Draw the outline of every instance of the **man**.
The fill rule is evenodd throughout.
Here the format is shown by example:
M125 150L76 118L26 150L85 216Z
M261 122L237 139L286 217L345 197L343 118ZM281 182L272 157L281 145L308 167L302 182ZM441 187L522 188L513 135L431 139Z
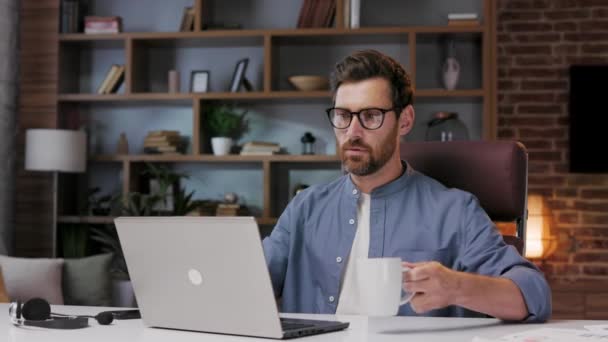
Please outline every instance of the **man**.
M356 278L350 276L357 258L400 257L411 270L404 274L404 290L416 293L409 304L400 307L399 315L458 316L474 316L480 313L506 320L523 321L546 321L551 315L550 291L545 279L535 266L520 256L514 248L505 244L494 226L473 195L456 189L448 189L436 181L416 171L400 159L400 138L412 130L415 114L412 105L413 95L409 76L396 61L376 51L368 50L355 53L337 64L333 75L334 107L327 111L339 145L339 154L347 174L329 184L313 186L299 193L286 208L271 235L262 242L276 295L282 298L282 312L366 314L358 303Z

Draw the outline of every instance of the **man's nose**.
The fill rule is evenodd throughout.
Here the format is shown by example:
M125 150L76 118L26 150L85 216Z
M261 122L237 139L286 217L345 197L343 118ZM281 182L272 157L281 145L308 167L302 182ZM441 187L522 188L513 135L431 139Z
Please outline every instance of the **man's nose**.
M365 129L361 124L360 120L359 122L359 117L355 115L353 115L350 125L347 130L347 135L350 137L360 137Z

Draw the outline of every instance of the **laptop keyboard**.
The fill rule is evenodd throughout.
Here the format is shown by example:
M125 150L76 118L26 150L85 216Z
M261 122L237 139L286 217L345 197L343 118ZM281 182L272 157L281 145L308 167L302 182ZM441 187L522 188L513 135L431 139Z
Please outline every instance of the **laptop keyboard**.
M314 326L313 324L305 323L297 323L297 320L290 320L281 318L281 322L282 330L286 331L289 330L293 330L309 328Z

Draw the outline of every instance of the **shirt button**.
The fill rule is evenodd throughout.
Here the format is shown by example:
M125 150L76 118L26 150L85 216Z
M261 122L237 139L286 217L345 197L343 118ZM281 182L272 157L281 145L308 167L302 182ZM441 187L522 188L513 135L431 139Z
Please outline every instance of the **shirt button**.
M355 188L352 192L353 195L356 195L358 192Z
M329 296L329 302L333 303L335 300L334 296Z
M336 260L337 263L341 263L342 262L342 258L341 257L337 257Z
M355 220L354 219L350 219L349 222L349 224L353 225L355 222Z

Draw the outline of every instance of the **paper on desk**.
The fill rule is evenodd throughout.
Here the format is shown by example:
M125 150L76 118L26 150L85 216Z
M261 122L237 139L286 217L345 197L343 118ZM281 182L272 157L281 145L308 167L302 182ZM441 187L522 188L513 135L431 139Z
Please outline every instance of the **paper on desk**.
M588 330L602 332L607 332L608 334L608 324L604 324L600 325L587 325L583 327Z
M601 341L606 341L608 338L608 330L602 331L581 330L573 329L541 328L543 329L530 330L504 336L497 339L490 339L478 337L473 338L472 342L506 342L504 341L513 342L578 342Z

